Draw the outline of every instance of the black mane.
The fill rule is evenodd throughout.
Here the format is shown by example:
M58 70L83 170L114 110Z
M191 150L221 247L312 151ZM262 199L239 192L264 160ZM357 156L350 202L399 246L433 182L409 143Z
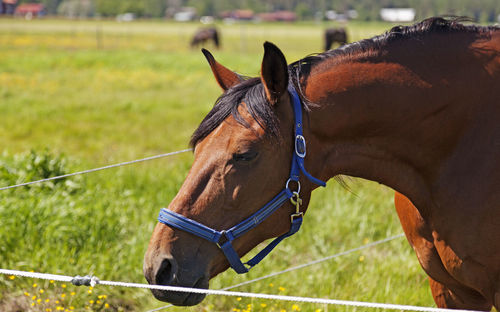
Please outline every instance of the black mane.
M289 65L290 83L293 83L297 91L302 98L302 102L306 109L313 104L307 102L301 91L301 81L306 80L312 67L325 60L343 56L351 56L370 51L376 51L390 43L399 40L419 38L431 33L446 33L467 32L485 34L500 28L492 26L463 25L462 22L469 22L469 19L461 17L446 18L440 17L432 17L410 26L397 26L382 35L345 45L337 49L306 57ZM217 127L231 114L241 124L248 126L238 112L238 108L242 101L246 103L249 113L261 126L265 128L268 134L274 137L278 136L278 119L273 109L266 100L263 87L259 78L249 78L231 88L218 98L213 108L203 120L192 136L190 143L193 147Z
M464 25L463 22L471 22L471 19L466 17L431 17L420 22L409 26L396 26L384 33L369 39L365 39L342 46L336 49L308 56L289 65L292 77L296 83L300 82L300 78L306 79L312 67L327 59L353 56L363 54L370 51L378 51L389 44L396 41L411 39L420 39L427 34L444 33L452 33L465 32L481 34L486 34L491 31L500 29L499 27L495 26Z

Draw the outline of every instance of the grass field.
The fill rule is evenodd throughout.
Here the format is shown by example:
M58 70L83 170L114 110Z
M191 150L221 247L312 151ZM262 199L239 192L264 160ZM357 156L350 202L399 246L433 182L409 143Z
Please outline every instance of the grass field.
M213 104L220 92L201 53L188 47L189 37L199 25L141 21L122 24L110 21L40 21L0 20L0 154L0 186L60 173L70 172L186 148L191 133ZM102 279L143 283L142 260L159 210L175 196L192 162L192 154L186 154L74 178L58 183L0 192L0 268L74 275L94 274ZM284 243L261 264L243 277L229 270L212 280L211 288L222 288L400 233L401 229L392 202L393 191L375 183L354 179L349 182L351 193L331 180L326 189L316 190L301 232ZM405 238L400 238L391 242L317 265L239 288L234 290L301 296L433 306L425 276ZM142 311L162 306L148 291L99 286L92 290L56 283L3 276L0 280L0 310L8 311L19 305L23 310L42 311L71 310L77 311L96 310ZM219 52L209 47L220 62L244 75L258 75L265 40L272 41L282 48L289 62L321 50L324 25L304 24L264 24L220 25L223 47ZM165 311L369 311L374 310L212 296L193 308L171 308ZM350 23L348 27L350 42L379 34L392 26L388 24Z

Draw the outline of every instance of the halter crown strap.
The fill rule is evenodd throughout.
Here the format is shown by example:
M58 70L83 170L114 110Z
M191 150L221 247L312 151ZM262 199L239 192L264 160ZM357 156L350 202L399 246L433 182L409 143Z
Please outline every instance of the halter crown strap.
M325 187L327 183L314 177L306 171L304 164L304 160L306 155L306 141L303 135L303 128L302 107L301 102L299 96L296 91L292 84L289 84L288 90L291 96L294 114L295 126L295 148L290 175L290 180L298 181L300 176L300 171L312 182L318 185Z
M299 230L302 223L303 216L302 212L299 212L300 200L299 196L300 190L300 183L298 191L293 192L289 189L287 181L285 188L269 202L256 212L228 230L216 230L162 207L157 221L170 226L188 232L218 245L226 257L230 265L236 272L240 274L248 272L250 268L256 265L266 256L285 238L294 234ZM291 226L288 232L276 238L272 241L266 247L250 260L244 264L231 244L233 240L241 236L258 225L272 214L288 200L291 200L296 205L297 209L296 213L291 215ZM293 153L289 181L299 181L301 171L312 182L322 186L326 186L326 183L314 177L307 172L304 166L304 159L306 155L306 141L303 135L302 112L302 106L298 94L290 83L288 90L291 96L295 122L295 148Z

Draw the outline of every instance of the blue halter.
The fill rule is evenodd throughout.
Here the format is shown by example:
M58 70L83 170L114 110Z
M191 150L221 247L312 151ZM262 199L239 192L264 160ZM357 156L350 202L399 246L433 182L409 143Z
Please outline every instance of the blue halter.
M218 231L164 208L161 209L158 219L158 221L169 226L188 232L216 244L223 252L232 268L239 274L246 273L251 268L260 262L266 256L285 238L294 234L299 230L302 223L303 214L300 210L300 206L302 202L299 196L300 190L300 184L299 180L301 172L312 182L321 186L326 186L326 183L312 176L305 170L304 163L304 159L306 155L306 141L303 135L302 112L302 107L299 96L291 84L288 89L292 99L295 122L295 150L293 154L290 175L284 189L269 202L256 212L238 224L227 230ZM286 200L290 200L296 207L295 213L291 214L291 226L288 232L276 238L254 257L246 263L243 263L231 243L235 239L241 236L258 225L276 211ZM290 190L289 185L290 181L296 182L297 186L297 191Z

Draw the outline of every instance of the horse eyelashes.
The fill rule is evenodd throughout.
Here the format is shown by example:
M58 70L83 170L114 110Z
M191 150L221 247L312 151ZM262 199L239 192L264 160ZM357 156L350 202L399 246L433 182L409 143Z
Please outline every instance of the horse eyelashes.
M258 152L248 152L239 154L237 153L233 154L233 160L236 161L250 161L254 159L255 159L258 154Z

